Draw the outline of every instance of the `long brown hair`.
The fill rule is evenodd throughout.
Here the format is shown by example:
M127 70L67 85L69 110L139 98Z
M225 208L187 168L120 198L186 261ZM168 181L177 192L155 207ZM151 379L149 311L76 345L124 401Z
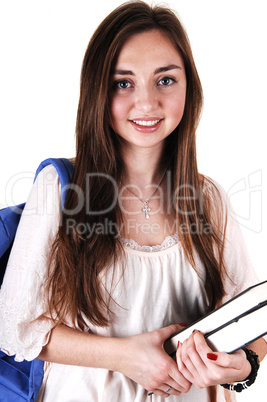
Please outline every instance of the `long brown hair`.
M202 90L188 38L183 27L174 12L164 7L147 5L144 1L134 1L123 4L106 17L92 36L85 54L81 74L80 97L76 124L77 148L73 181L75 191L69 191L59 230L52 249L48 282L49 306L50 312L57 322L64 322L68 316L81 327L85 325L84 316L93 324L105 327L109 322L109 312L108 299L101 284L100 273L114 264L122 257L124 252L118 234L117 225L122 217L116 197L116 183L120 182L123 166L123 162L117 146L117 137L109 125L110 77L120 50L129 37L134 34L153 29L160 29L166 33L182 56L185 65L187 84L186 103L183 117L178 127L169 136L166 142L166 152L170 160L170 169L172 173L172 191L176 196L177 230L186 256L197 272L198 269L195 256L198 255L206 270L206 275L203 279L209 303L209 309L213 309L223 295L222 273L223 269L223 235L218 223L212 198L217 191L211 182L206 186L207 179L199 174L197 166L195 135L202 108ZM89 237L86 228L93 228L100 224L104 227L114 229L104 232L92 231ZM201 221L203 229L209 227L213 230L191 230L192 226L199 227ZM69 224L71 219L77 231L71 229ZM192 198L192 189L199 195Z

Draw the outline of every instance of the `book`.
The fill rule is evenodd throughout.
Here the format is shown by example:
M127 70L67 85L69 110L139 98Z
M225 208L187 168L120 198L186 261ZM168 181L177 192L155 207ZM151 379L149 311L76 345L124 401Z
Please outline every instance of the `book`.
M257 339L267 334L267 280L247 289L194 323L184 329L173 335L165 341L164 346L165 350L169 355L174 356L176 352L178 341L182 343L191 335L194 329L203 333L209 345L213 351L231 353L238 349L246 346Z

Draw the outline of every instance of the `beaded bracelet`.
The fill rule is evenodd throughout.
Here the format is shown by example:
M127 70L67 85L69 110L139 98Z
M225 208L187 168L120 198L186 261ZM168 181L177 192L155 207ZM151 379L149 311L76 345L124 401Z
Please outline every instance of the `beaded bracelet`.
M230 390L231 391L241 392L245 389L246 389L255 382L260 365L259 361L258 356L256 353L251 350L244 348L242 349L245 351L247 360L250 362L251 366L251 372L247 378L243 381L237 383L229 384L221 384L221 386Z

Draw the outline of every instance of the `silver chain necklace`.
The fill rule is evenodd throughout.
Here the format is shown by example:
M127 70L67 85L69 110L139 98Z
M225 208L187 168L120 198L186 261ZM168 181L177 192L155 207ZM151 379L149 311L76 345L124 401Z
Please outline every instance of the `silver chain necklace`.
M144 200L138 196L128 187L128 190L137 198L144 204L143 208L140 210L145 213L145 218L148 219L150 218L149 214L147 213L151 211L151 209L148 205L148 204L154 195L157 191L161 184L165 176L167 169L167 167L159 183L154 191L150 197L146 200Z

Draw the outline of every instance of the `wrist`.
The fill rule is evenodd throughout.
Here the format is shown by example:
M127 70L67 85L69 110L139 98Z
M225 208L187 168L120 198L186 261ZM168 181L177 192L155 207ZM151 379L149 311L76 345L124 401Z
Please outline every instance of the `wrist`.
M98 346L99 352L97 353L98 357L95 367L106 369L112 371L122 372L124 367L127 360L127 338L103 337L102 336L100 342Z
M247 359L250 364L251 368L250 373L245 379L235 383L231 384L221 384L223 387L228 389L232 391L241 392L245 389L246 389L250 386L255 382L260 364L259 362L258 355L254 352L245 348L242 350L245 352L246 356Z
M252 368L250 361L247 358L246 353L242 348L243 355L244 353L245 360L243 369L239 376L235 380L235 382L241 382L245 381L248 376L250 375Z

